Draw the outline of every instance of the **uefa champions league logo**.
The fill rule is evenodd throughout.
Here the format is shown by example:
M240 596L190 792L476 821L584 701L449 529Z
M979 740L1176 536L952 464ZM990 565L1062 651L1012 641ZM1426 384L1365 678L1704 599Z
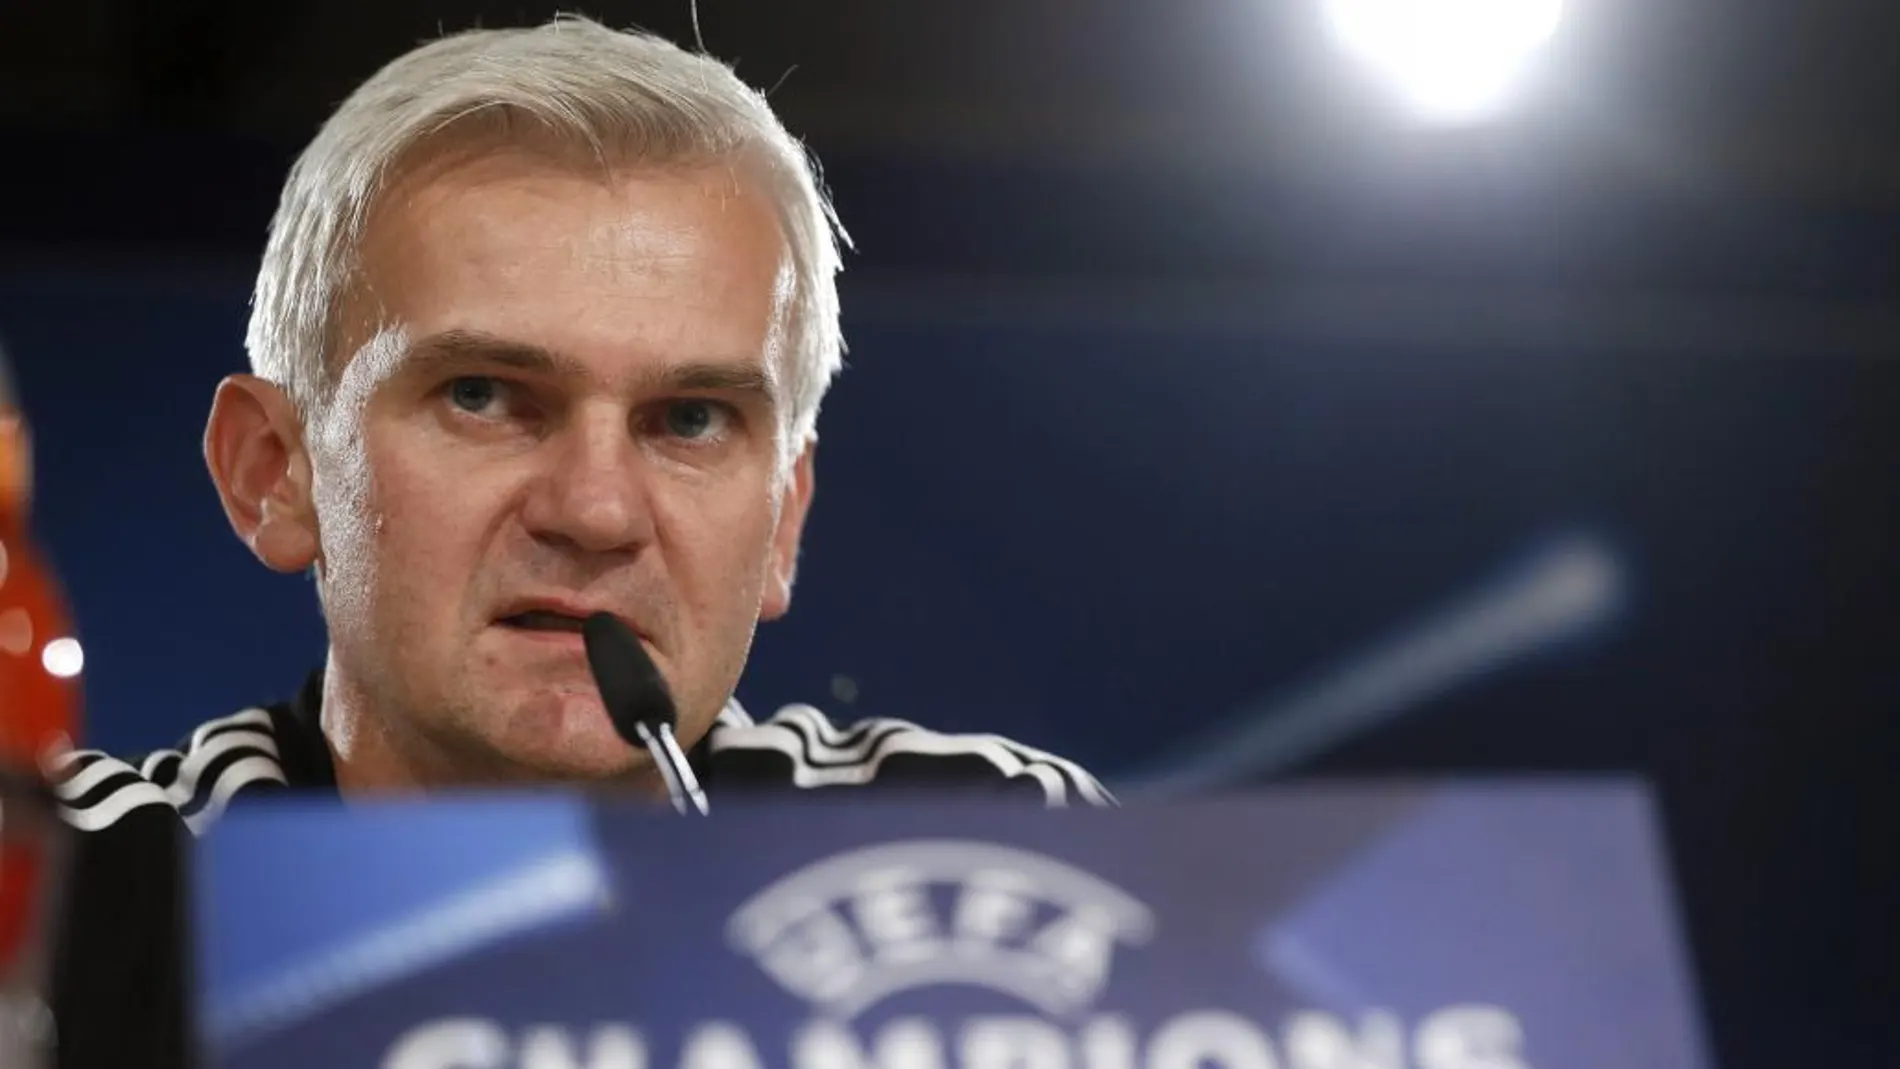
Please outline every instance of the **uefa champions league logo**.
M1149 941L1157 927L1149 907L1103 879L1057 860L999 844L921 839L869 847L830 857L781 878L740 904L725 925L728 944L816 1013L786 1033L755 1033L731 1007L707 1008L719 1016L692 1022L630 1021L552 1022L512 1028L479 1016L446 1017L418 1024L394 1038L381 1069L937 1069L1537 1069L1524 1055L1525 1037L1518 1018L1501 1006L1468 1003L1447 1005L1408 1022L1395 1012L1375 1008L1351 1017L1321 1010L1295 1010L1272 1023L1233 1008L1194 1008L1151 1019L1094 1009L1121 952ZM948 985L981 988L1018 1000L1025 1010L958 1018L913 1013L864 1030L853 1019L897 994Z
M1117 887L1069 865L1017 849L977 842L917 841L866 848L822 861L781 879L742 905L729 921L728 938L785 989L832 1017L849 1018L879 1001L905 991L942 984L974 985L1015 997L1051 1016L1068 1016L1088 1007L1105 988L1117 948L1147 941L1154 923L1147 907Z

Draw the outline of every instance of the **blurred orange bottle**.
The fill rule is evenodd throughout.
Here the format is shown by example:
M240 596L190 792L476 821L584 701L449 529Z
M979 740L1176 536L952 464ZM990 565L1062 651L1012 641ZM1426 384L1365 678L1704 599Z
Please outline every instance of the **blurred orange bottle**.
M59 828L45 783L49 759L72 743L79 704L78 678L82 659L58 586L29 538L27 516L31 485L30 442L27 425L13 397L3 360L0 356L0 1064L9 1068L42 1062L48 1041L43 998L52 911L58 886Z
M59 588L32 543L27 524L31 458L27 427L17 408L7 399L4 376L0 373L0 759L22 771L38 768L52 749L69 743L75 730L81 651L72 631Z

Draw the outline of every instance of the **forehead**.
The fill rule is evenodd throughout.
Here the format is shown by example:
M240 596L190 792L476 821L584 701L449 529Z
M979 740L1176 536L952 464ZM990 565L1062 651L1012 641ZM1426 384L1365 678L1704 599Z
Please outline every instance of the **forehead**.
M577 165L545 155L502 149L435 159L406 169L386 190L364 228L355 287L345 305L362 341L383 327L398 326L412 338L451 331L477 332L561 352L605 372L652 361L737 361L773 365L790 291L790 254L770 201L735 167L720 163L604 168Z

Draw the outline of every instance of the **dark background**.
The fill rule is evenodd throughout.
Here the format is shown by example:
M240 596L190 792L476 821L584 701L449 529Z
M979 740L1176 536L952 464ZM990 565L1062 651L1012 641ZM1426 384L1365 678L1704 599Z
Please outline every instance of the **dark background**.
M1478 130L1425 130L1400 122L1324 42L1314 4L1289 0L701 1L704 44L760 86L819 153L856 246L843 283L851 366L826 405L819 494L793 617L763 631L741 696L759 712L788 701L1011 734L1080 759L1128 791L1193 761L1194 741L1296 720L1338 729L1254 762L1251 777L1636 771L1657 787L1720 1065L1884 1064L1899 1049L1893 735L1900 440L1900 8L1850 0L1579 0L1520 118ZM516 2L0 3L0 331L37 424L38 525L71 591L87 650L91 743L119 750L165 744L196 721L287 695L321 656L322 630L306 583L266 574L230 538L195 451L215 379L240 367L248 285L284 169L331 107L379 64L441 29L536 22L553 8ZM1354 700L1392 661L1549 561L1589 564L1597 610L1463 670ZM682 1L584 5L596 17L692 39Z

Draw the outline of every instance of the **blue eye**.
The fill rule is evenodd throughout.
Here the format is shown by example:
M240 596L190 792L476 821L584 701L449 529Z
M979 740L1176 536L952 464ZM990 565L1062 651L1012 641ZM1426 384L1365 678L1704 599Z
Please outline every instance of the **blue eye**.
M705 438L715 431L718 418L723 414L713 402L694 400L672 402L668 405L665 416L665 424L668 433L682 439L695 440Z
M448 394L452 404L465 411L478 414L489 408L497 399L499 391L497 382L493 378L479 377L464 377L453 380L449 385Z

